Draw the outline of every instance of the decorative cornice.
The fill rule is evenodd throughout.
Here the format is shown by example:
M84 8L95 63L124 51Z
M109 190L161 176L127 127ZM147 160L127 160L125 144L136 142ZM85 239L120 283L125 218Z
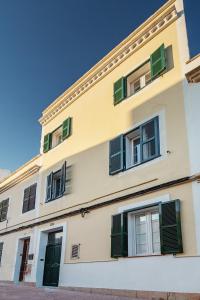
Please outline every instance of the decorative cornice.
M197 67L189 72L187 74L186 72L186 77L189 83L199 83L200 81L200 66Z
M135 31L126 39L115 48L103 59L98 63L62 95L59 97L44 111L42 117L38 120L42 125L46 124L62 111L83 94L103 78L107 75L115 68L143 46L178 18L177 12L174 4L172 7L172 4L176 1L172 0L167 2L164 6Z
M20 175L11 180L7 183L2 182L0 185L0 194L8 190L16 185L27 178L34 174L38 172L40 168L40 166L36 165L34 165Z

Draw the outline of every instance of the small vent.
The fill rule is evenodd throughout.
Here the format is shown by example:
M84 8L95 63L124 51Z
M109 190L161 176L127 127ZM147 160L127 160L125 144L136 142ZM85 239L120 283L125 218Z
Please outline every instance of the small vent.
M71 258L76 259L80 258L79 257L80 248L80 244L76 244L72 245L72 247Z

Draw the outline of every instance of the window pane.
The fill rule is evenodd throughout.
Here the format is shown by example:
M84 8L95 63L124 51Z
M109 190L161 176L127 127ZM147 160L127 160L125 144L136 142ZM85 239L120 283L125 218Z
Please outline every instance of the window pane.
M134 165L140 163L140 138L137 138L133 140L133 150L132 148L133 152L132 154L133 158L133 163Z
M143 160L146 160L154 156L155 154L156 156L156 149L155 140L153 140L151 141L146 143L142 145L142 149L143 153L142 154Z
M152 234L152 245L153 253L159 253L160 251L160 239L159 222L159 216L158 212L155 212L151 214L151 218Z
M154 124L154 120L152 120L152 121L148 123L142 127L142 138L143 142L147 142L147 141L155 136Z
M140 254L141 255L147 253L147 219L146 215L137 215L135 219L136 221L136 254Z

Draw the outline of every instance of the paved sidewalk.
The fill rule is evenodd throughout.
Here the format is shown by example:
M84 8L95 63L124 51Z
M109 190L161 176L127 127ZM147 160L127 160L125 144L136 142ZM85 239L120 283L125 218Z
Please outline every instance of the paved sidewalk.
M136 298L132 298L113 296L107 296L95 294L91 294L87 293L71 291L49 288L42 288L38 289L38 288L19 285L10 284L6 284L0 283L0 300L126 300L130 299L134 300Z

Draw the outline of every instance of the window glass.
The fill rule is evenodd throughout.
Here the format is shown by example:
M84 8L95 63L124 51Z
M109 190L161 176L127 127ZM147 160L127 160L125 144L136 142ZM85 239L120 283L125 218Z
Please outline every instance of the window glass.
M143 125L142 125L126 135L125 136L126 168L129 168L136 165L140 164L158 156L159 154L159 137L157 127L158 129L158 118L155 118Z
M133 246L130 246L132 250L129 249L129 255L137 255L135 256L146 255L159 254L160 252L160 230L159 217L159 213L157 209L153 208L154 209L144 210L138 213L130 213L131 218L129 218L130 222L130 226L133 228L129 230L129 242L131 238L133 242L129 244Z
M136 70L131 73L127 78L127 96L130 96L134 94L143 88L148 84L151 82L150 66L150 62L148 61Z
M62 126L60 127L52 133L52 148L56 147L56 146L62 142Z
M142 136L143 142L149 141L152 137L153 139L155 135L154 120L151 120L153 121L147 123L147 124L142 127Z
M61 170L57 171L57 172L53 174L53 194L54 198L59 197L61 194Z
M143 254L147 253L147 219L145 215L140 215L135 217L137 218L135 219L136 223L136 254Z

